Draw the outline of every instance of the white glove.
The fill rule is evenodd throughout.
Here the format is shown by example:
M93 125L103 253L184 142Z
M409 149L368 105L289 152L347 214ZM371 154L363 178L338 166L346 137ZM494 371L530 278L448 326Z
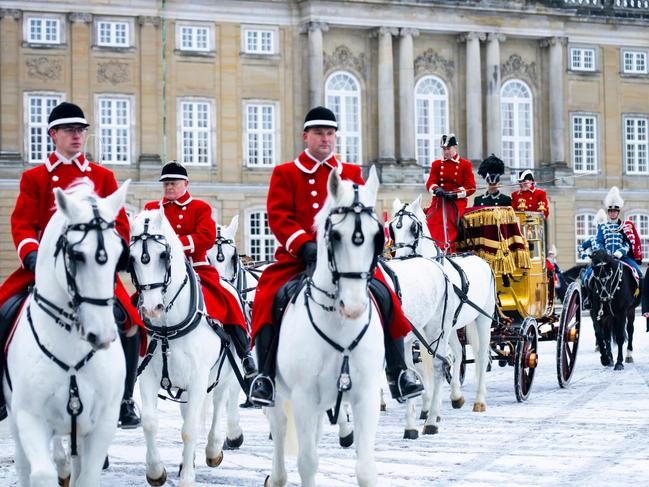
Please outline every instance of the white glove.
M613 255L618 259L621 259L623 256L622 252L620 250L616 250Z

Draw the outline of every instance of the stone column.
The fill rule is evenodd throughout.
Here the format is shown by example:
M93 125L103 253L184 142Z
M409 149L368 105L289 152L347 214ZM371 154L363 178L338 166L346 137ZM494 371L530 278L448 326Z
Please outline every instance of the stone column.
M395 156L395 137L394 76L392 42L392 36L398 34L398 29L394 28L381 27L376 31L379 41L378 52L379 56L378 75L378 111L379 125L378 129L379 145L379 162L384 163L393 163L396 161Z
M162 81L159 76L161 65L161 34L159 30L162 18L154 16L141 16L137 18L140 28L139 71L141 86L141 95L139 101L139 111L137 119L140 121L138 129L140 133L140 154L138 162L141 165L148 165L159 166L161 162L162 121L161 104L162 95L161 91Z
M480 41L486 38L484 33L469 32L461 35L460 40L466 42L466 116L467 130L466 135L467 139L465 143L466 151L466 157L471 160L481 160L483 155L482 136L481 66L480 53Z
M399 56L399 84L400 146L399 159L402 164L414 164L416 160L415 137L415 116L414 93L414 60L413 37L419 36L419 31L415 29L407 28L400 29Z
M321 22L309 22L299 31L302 33L308 33L308 51L309 73L309 105L308 110L316 106L324 105L323 68L323 32L328 32L328 24Z
M501 116L500 95L501 87L500 64L500 42L505 42L505 36L498 33L489 33L487 36L486 59L486 76L487 80L486 105L487 139L487 156L492 153L501 158Z
M554 37L544 41L541 46L549 47L549 88L548 92L549 98L550 132L551 164L559 163L564 165L566 161L565 153L564 96L564 47L566 42L565 38Z
M71 94L70 101L80 106L87 117L93 117L94 112L92 105L93 101L90 94L90 48L94 43L92 29L92 14L73 12L68 15L70 23L70 30ZM88 150L93 153L95 148L89 145ZM88 118L89 121L92 125L92 120Z
M2 8L0 12L0 44L3 48L0 53L0 72L2 76L0 83L0 165L5 163L13 165L20 162L23 146L20 135L20 127L23 123L19 116L19 108L22 104L22 99L19 93L19 65L20 27L21 14L20 10Z

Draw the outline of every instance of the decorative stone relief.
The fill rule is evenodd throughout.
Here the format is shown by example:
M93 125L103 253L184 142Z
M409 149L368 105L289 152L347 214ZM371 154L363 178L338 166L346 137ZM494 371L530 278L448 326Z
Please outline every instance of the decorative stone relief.
M324 68L325 72L335 68L350 68L364 76L366 76L366 58L365 53L361 53L359 56L355 56L347 46L339 45L331 55L324 53L323 58Z
M126 82L130 80L130 68L128 63L113 60L101 63L98 63L97 80L99 82L108 82L114 85Z
M537 85L536 62L525 63L520 55L516 54L512 54L505 63L501 64L501 77L504 78L511 75L520 76L524 76L533 82L534 85Z
M455 64L453 60L448 60L440 55L434 49L430 48L423 53L415 58L414 64L415 68L415 75L417 76L422 73L438 73L443 72L447 79L451 79L454 75L455 69Z
M26 64L28 77L37 78L45 81L52 80L60 80L62 72L62 64L58 59L54 59L43 56L39 57L27 59Z
M74 12L69 14L69 20L73 23L88 23L92 22L92 14L88 13Z

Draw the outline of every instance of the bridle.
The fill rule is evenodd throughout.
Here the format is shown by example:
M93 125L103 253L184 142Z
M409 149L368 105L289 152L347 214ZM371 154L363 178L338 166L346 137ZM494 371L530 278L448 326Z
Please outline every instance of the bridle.
M439 249L434 239L424 234L423 225L415 213L407 210L407 204L403 204L402 208L395 213L393 220L388 224L390 237L393 243L392 246L395 250L406 248L410 248L413 254L395 259L406 259L415 256L421 256L416 252L421 240L429 240L434 243L436 248ZM396 241L395 232L393 226L398 229L403 228L404 223L403 221L404 217L408 217L412 220L409 230L414 237L414 239L411 243L399 242ZM396 218L396 224L393 223Z
M611 307L614 298L622 283L623 273L623 265L619 260L612 263L607 259L603 259L591 264L593 271L593 275L589 281L589 285L594 295L598 297L600 304L597 319L600 319L604 311L603 309L604 305L608 305L612 315L614 314Z
M217 236L215 241L215 245L217 249L217 253L216 258L217 262L221 263L225 261L225 256L223 250L223 246L228 245L232 247L234 251L233 255L231 259L234 270L233 276L230 280L222 275L221 278L233 284L239 274L241 268L240 261L234 239L226 238L222 235L221 227L217 225Z
M140 262L145 265L150 263L151 259L148 248L148 242L163 246L164 250L160 255L165 267L165 273L163 281L143 284L139 282L133 265L135 258L131 252L128 271L129 270L134 285L139 294L144 290L146 291L158 288L162 288L162 293L165 293L170 283L171 275L171 248L165 236L161 234L153 234L149 233L149 229L150 219L145 217L143 233L131 237L131 241L130 248L131 250L138 241L142 241L142 252L140 256Z

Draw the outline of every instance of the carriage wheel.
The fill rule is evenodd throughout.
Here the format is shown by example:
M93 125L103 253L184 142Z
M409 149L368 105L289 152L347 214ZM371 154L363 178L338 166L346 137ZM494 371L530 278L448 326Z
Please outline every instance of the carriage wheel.
M460 369L459 375L460 373L459 381L460 379L460 384L463 385L464 383L466 372L466 345L463 341L462 344L462 353ZM448 377L446 379L450 385L450 381Z
M538 333L536 320L531 317L527 317L523 322L520 328L520 335L515 348L514 376L515 394L518 402L523 402L528 398L534 378L535 371L538 361Z
M563 308L559 324L557 336L557 376L560 387L565 388L570 383L575 365L579 343L581 323L581 296L578 282L573 282L567 289L563 303Z

